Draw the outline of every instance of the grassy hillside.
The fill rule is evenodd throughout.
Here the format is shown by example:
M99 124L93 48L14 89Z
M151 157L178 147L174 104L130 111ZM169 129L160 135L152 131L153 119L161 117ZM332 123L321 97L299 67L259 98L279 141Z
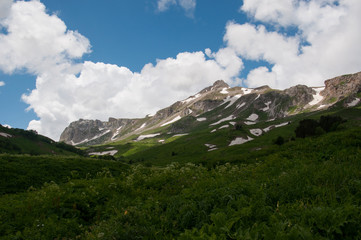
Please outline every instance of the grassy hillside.
M0 153L21 154L40 155L44 154L59 155L83 155L82 151L72 146L63 143L59 143L52 140L44 136L38 134L34 131L30 131L21 129L12 129L4 127L0 125Z
M253 156L258 156L267 155L279 150L279 147L273 143L279 137L283 138L285 142L292 141L296 138L295 131L300 121L306 118L311 119L319 120L321 116L340 116L346 121L339 126L339 130L360 126L361 107L344 109L341 105L335 108L323 111L305 113L271 121L262 120L253 125L245 125L242 120L251 113L247 113L235 119L223 122L217 125L211 125L218 120L211 120L208 113L204 116L200 116L208 119L202 123L195 120L189 122L187 118L186 121L189 134L178 136L167 132L162 129L155 130L151 133L161 133L161 135L139 141L133 141L137 136L123 141L99 146L95 146L88 148L87 152L101 152L110 147L118 151L114 158L127 163L140 163L150 166L165 166L172 162L187 163L187 162L200 163L206 166L213 166L221 163L246 161ZM241 145L231 146L228 145L237 137L247 138L251 136L254 140ZM287 124L283 126L271 129L267 132L263 132L261 136L255 136L249 132L253 129L263 129L280 124ZM211 151L205 144L210 144L215 145L217 149ZM228 122L233 122L240 123L240 128L237 129ZM178 129L183 124L182 119L175 124ZM227 128L220 129L223 124L229 125ZM261 114L258 115L262 118Z
M57 156L45 155L39 156L2 154L0 157L0 195L20 192L28 190L29 188L34 189L41 188L45 182L49 182L62 183L67 182L69 178L76 178L80 179L91 178L104 169L108 170L115 176L119 176L128 166L118 162L102 160L96 160L87 158L72 156Z
M238 148L243 145L228 148L229 152L223 151L216 152L212 159L226 160L226 156L232 156L232 163L227 163L205 167L201 164L185 163L172 163L172 156L167 156L169 164L165 167L146 167L142 165L133 165L114 177L109 170L103 170L89 178L74 177L64 182L48 183L39 188L0 197L0 235L2 239L205 239L360 239L361 205L361 127L354 127L320 135L288 142L280 146L276 145L259 151L241 152ZM205 161L197 156L192 161L197 162Z

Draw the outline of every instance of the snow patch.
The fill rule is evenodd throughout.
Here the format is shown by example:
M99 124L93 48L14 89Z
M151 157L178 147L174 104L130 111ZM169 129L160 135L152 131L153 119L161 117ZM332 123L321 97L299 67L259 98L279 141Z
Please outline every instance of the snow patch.
M180 102L184 103L188 103L200 97L201 95L202 94L197 94L194 96L192 96Z
M256 136L260 136L262 134L262 130L260 129L252 129L251 128L250 133Z
M257 120L259 116L256 114L254 113L250 115L246 120L253 121Z
M227 94L230 93L226 90L229 88L224 88L219 92L222 94Z
M112 150L112 151L96 152L89 153L89 155L95 155L100 156L109 155L113 156L119 151L117 150Z
M276 128L288 125L289 123L290 122L284 122L286 123L282 123L274 126L276 127Z
M246 88L242 88L242 90L244 93L244 95L249 94L252 92L252 89Z
M217 146L212 144L206 144L204 145L210 149L207 151L212 151L217 149Z
M156 134L141 135L136 139L136 141L140 141L147 138L152 138L157 136L161 134L159 133L154 133Z
M230 143L229 146L244 144L245 143L253 140L253 138L252 138L248 136L247 135L247 139L245 139L241 137L237 138Z
M223 104L228 103L230 103L224 108L227 108L234 104L242 95L243 94L239 94L237 95L236 95L232 97L228 97L225 99Z
M259 93L258 96L254 99L256 100L261 96Z
M118 127L116 131L113 135L111 139L112 141L115 140L116 136L120 133L120 129L124 126L119 126L121 127Z
M141 129L145 127L146 125L146 123L143 123L136 131Z
M184 136L189 135L189 133L185 133L183 134L177 134L172 137L175 137Z
M311 102L307 103L312 106L317 104L321 102L323 100L323 96L320 95L320 93L323 89L324 90L325 87L321 87L317 88L311 88L317 92L315 93L317 94L313 95L313 99Z
M162 139L157 142L161 143L164 143L165 141L166 140Z
M215 129L210 132L213 133L217 131L217 129Z
M197 118L196 120L200 122L205 121L208 119L206 118Z
M222 126L217 129L222 129L227 128L230 126L228 125L224 125Z
M236 122L228 122L232 125L235 126Z
M0 136L7 138L11 138L12 136L12 135L2 132L0 132Z
M229 115L231 116L222 119L214 123L210 124L210 126L218 125L219 124L223 122L228 121L235 119L236 118L232 115Z
M9 126L11 125L5 124L2 126L10 129L13 127Z
M181 119L181 118L182 117L178 116L173 119L161 125L161 126L165 126L175 122Z
M346 105L349 107L353 107L357 105L360 101L360 100L361 99L357 98L355 99L351 102Z
M237 109L239 109L246 105L247 104L243 102L243 103L237 105Z
M266 103L265 102L266 107L260 110L265 111L267 111L271 108L269 107L272 102L270 101Z
M209 144L205 144L205 146L207 146L209 148L215 148L217 146L215 145Z
M243 122L247 125L252 125L257 124L255 122L247 121Z
M264 132L267 132L274 128L282 127L287 125L291 123L289 122L284 122L286 123L282 123L277 125L271 125L263 129Z

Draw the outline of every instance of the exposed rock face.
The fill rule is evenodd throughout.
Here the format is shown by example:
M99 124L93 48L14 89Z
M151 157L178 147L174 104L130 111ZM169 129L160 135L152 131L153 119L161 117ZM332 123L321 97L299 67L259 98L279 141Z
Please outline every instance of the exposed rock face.
M361 73L341 76L325 81L325 88L313 88L303 85L298 85L287 89L283 91L271 89L267 86L251 89L239 87L230 88L227 83L221 80L216 81L213 85L186 99L175 103L168 107L160 110L153 116L148 116L141 119L121 119L111 118L107 121L91 120L85 120L81 119L70 124L61 135L60 140L73 145L91 145L120 140L132 136L137 136L141 134L145 131L160 131L160 128L166 128L170 134L181 133L185 133L202 122L196 120L201 114L205 114L200 118L215 122L222 118L232 117L232 119L244 119L253 113L256 114L266 115L268 119L281 118L291 114L296 114L302 111L313 111L328 107L340 100L347 98L343 105L352 106L360 100L354 96L361 91Z
M325 87L324 91L321 92L322 97L323 96L329 101L335 102L340 100L351 95L361 92L361 72L358 73L345 75L333 78L325 81Z
M315 93L315 91L310 87L308 87L304 85L296 85L296 86L289 88L283 92L291 97L292 105L305 105L311 101L313 100L313 96Z
M225 88L229 88L229 85L222 80L217 80L213 85L206 88L199 92L201 94L203 94L213 90L216 90Z

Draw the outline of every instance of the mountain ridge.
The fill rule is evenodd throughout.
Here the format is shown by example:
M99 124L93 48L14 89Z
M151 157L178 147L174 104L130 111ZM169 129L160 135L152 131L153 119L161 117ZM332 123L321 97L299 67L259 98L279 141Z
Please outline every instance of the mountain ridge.
M266 120L282 118L287 116L309 111L316 111L330 107L339 102L344 100L344 107L349 107L359 103L360 99L356 97L356 94L361 92L361 72L353 74L349 74L329 79L325 81L325 86L313 87L309 87L305 85L298 85L282 90L271 89L269 86L262 86L257 88L231 87L222 80L218 80L211 86L205 88L198 93L158 111L154 116L147 116L143 118L126 119L120 118L111 118L107 121L78 119L80 120L73 122L65 129L61 135L60 140L73 145L93 145L122 140L132 136L138 136L141 134L151 134L153 129L165 129L170 132L180 134L185 133L185 128L179 128L173 127L174 123L186 117L191 117L186 121L202 121L205 117L202 115L207 115L207 119L215 121L231 116L235 119L243 117L245 125L253 121L246 121L246 115L252 113L264 115Z

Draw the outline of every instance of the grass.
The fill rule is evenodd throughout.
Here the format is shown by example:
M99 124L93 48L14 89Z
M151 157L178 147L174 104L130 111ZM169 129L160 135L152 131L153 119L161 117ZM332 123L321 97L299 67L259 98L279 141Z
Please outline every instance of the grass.
M0 199L0 234L3 239L135 239L143 238L152 239L360 239L361 232L358 226L361 219L361 160L361 128L357 127L314 137L288 142L281 146L272 146L266 150L246 152L233 158L231 163L218 164L208 168L202 165L189 163L171 163L164 167L146 167L142 165L134 165L114 176L107 170L101 170L91 178L71 177L64 183L48 183L35 190L4 195ZM216 156L227 159L224 150ZM238 153L237 147L230 147L229 152Z
M60 156L0 155L0 181L1 185L0 208L0 239L360 239L361 205L361 128L360 123L361 109L357 107L346 109L337 106L329 110L300 114L269 122L261 121L254 125L243 125L239 131L231 128L212 130L221 126L209 126L217 120L205 114L207 121L191 124L189 135L176 137L162 128L162 135L136 142L132 141L136 136L123 141L90 148L86 151L107 151L109 147L118 150L115 161L85 158L77 156ZM294 138L294 131L300 121L305 118L318 119L325 114L342 116L346 121L336 131L302 139ZM292 122L286 126L274 129L250 142L240 145L229 147L230 141L237 137L251 136L249 130L253 128L262 128L286 122ZM286 140L283 145L274 145L273 140L280 136ZM209 153L205 143L217 145L218 149ZM233 122L249 116L241 116ZM164 138L164 145L158 142Z
M28 190L30 188L40 188L46 182L52 181L58 183L62 183L67 182L70 177L75 178L84 178L93 176L104 168L109 169L113 175L117 176L128 167L123 164L118 162L101 160L96 160L88 158L84 158L71 156L57 156L45 155L41 156L19 155L14 155L4 154L0 156L0 194L6 194L15 193Z

